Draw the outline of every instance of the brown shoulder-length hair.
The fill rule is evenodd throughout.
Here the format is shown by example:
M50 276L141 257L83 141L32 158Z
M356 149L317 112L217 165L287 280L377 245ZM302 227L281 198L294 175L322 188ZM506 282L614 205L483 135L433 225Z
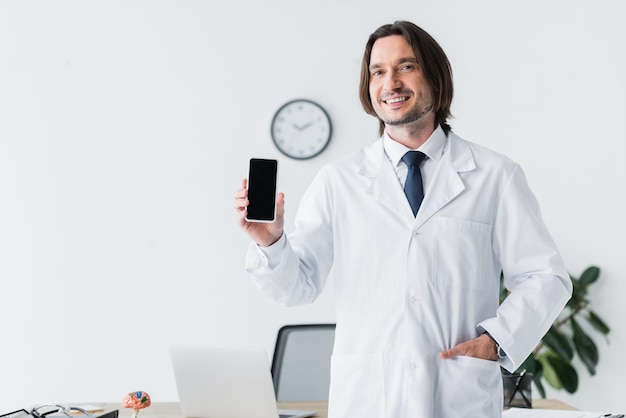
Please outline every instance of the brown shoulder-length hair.
M440 125L447 135L451 128L446 119L451 116L450 111L453 95L452 69L447 57L440 45L425 31L413 23L406 21L397 21L392 24L383 25L371 34L366 45L362 61L359 93L362 106L367 113L379 118L379 135L383 134L385 124L377 115L374 109L369 92L370 76L369 68L372 48L375 42L380 38L395 35L403 36L411 46L424 75L432 90L434 101L433 106L436 118L436 124Z

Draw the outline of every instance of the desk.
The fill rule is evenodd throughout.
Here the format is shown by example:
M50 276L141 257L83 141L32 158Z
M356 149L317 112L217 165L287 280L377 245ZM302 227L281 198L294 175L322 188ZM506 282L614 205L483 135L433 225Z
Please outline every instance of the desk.
M577 410L577 409L560 401L552 399L532 399L532 404L533 408L540 409L563 410Z
M167 403L159 403L155 402L149 407L140 411L139 418L183 418L179 408L179 404L175 402ZM327 402L310 401L312 402L280 402L278 407L288 409L296 409L313 410L318 411L317 418L327 418ZM576 409L564 403L557 400L547 399L533 399L533 407L540 409L567 410L576 410ZM129 418L132 412L130 409L125 409L121 407L121 403L108 403L103 405L106 411L114 409L119 409L120 413L120 418Z
M151 406L139 412L138 418L184 418L179 407L179 403L175 402L165 402L161 403L153 402ZM317 411L316 418L327 418L327 401L312 401L310 402L279 402L279 408L290 409L312 410ZM123 408L120 403L106 403L102 404L105 411L119 409L119 418L131 418L132 410ZM90 405L101 405L101 403L87 403Z

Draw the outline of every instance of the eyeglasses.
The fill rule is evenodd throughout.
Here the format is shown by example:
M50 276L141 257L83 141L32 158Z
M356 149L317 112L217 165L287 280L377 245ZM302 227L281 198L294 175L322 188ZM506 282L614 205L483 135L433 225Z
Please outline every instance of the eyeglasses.
M40 405L33 408L30 413L31 416L37 418L43 418L49 415L54 414L59 414L63 415L68 418L73 418L78 414L83 415L87 418L93 418L92 414L83 408L71 406L67 406L55 404L43 404L45 405Z
M61 418L95 418L89 411L79 407L59 405L60 404L44 404L32 408L30 412L24 409L20 409L15 411L4 414L0 414L0 418L57 418L61 415ZM118 418L119 414L119 410L115 409L97 417L98 418Z
M0 415L0 418L25 418L29 417L29 412L23 409L19 410L14 411L4 414Z

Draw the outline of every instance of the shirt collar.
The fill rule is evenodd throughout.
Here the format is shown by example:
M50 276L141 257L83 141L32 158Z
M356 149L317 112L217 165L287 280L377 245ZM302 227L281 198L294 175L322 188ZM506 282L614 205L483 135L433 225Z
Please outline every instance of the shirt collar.
M443 155L444 149L446 143L447 137L442 128L438 126L427 140L417 149L425 154L432 160L439 161ZM389 137L386 130L383 135L383 143L384 149L389 158L394 165L397 165L406 152L410 151L411 149L396 141Z

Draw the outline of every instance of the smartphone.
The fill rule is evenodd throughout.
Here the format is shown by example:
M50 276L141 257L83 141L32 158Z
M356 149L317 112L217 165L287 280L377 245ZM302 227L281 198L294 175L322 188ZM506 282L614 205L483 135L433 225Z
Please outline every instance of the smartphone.
M271 159L267 159L251 158L249 162L249 172L247 186L249 204L247 208L247 213L246 220L252 222L274 222L276 214L276 202L277 172L278 164L277 160Z

